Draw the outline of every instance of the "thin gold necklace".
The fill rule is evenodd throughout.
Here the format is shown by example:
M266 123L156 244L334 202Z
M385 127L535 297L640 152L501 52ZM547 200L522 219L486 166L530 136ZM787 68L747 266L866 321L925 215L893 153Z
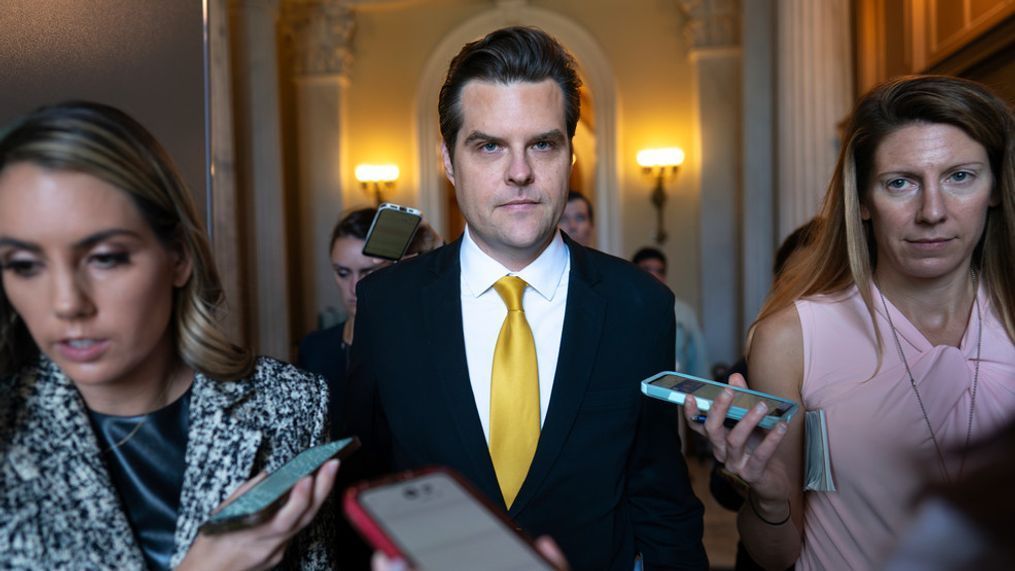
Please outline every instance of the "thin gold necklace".
M118 441L110 446L100 450L100 454L105 454L117 449L134 437L139 430L146 424L152 413L165 406L168 396L169 388L172 383L171 377L163 386L155 402L157 407L143 416L145 417L139 422L123 437Z
M937 439L910 367L902 349L901 343L884 295L879 284L878 291L889 322L900 358L904 365L914 393L916 397L936 451L939 462L946 481L951 481L942 450ZM957 478L961 478L964 466L965 453L969 446L971 437L979 372L982 341L982 327L983 323L977 293L977 277L975 271L970 267L970 274L974 287L974 304L976 308L978 321L978 335L974 374L971 390L971 398L967 429Z

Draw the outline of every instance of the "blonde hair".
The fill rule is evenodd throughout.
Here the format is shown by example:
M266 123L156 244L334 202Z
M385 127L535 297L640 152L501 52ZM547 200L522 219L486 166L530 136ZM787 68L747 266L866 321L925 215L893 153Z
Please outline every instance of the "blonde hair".
M128 195L164 246L181 250L191 260L192 272L187 282L175 290L171 323L176 351L185 363L209 377L230 380L246 376L253 370L254 360L250 352L230 342L218 322L218 312L224 301L224 295L206 236L201 226L193 200L167 153L149 132L125 113L112 107L89 102L69 102L38 109L15 121L0 137L0 170L13 163L31 163L45 168L78 172L94 176L116 187ZM40 352L0 286L0 375L11 374L32 361Z
M886 82L876 87L860 99L849 119L843 146L816 225L812 245L791 258L763 306L754 324L790 306L795 300L812 295L840 292L856 284L873 322L874 310L871 287L876 260L876 249L869 221L862 221L861 208L868 188L878 145L891 133L912 123L938 123L956 126L986 149L994 181L994 190L1001 204L989 207L984 231L974 251L973 262L1010 339L1015 340L1015 277L1013 273L1015 254L1015 123L1010 106L979 83L952 77L938 76L908 76ZM879 329L875 328L880 361L883 342Z

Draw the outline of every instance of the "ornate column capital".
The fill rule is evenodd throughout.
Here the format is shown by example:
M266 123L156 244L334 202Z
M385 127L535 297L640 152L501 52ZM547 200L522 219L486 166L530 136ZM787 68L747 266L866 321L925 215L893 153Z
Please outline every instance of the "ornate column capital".
M678 7L685 16L685 26L684 31L689 47L693 50L713 48L725 48L736 47L740 46L741 24L741 13L740 0L677 0Z
M297 76L337 76L343 81L347 80L354 60L352 42L355 30L355 12L344 0L284 0L281 12L281 25L284 39L288 45L294 71Z

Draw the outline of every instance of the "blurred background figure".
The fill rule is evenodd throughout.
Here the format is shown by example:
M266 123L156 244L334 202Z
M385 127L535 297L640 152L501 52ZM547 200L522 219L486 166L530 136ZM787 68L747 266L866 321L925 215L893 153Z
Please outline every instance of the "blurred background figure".
M676 370L692 375L705 378L711 378L708 357L704 337L700 327L696 312L690 305L677 298L674 309L676 324ZM657 248L645 247L636 252L632 259L633 263L650 274L662 283L666 285L667 261L665 254Z
M365 256L362 251L370 227L376 212L376 208L363 208L349 212L341 217L332 231L330 243L330 260L345 315L345 320L331 327L310 333L300 342L296 365L300 368L324 376L328 383L330 396L329 413L331 418L336 418L340 398L344 390L344 383L348 362L349 349L352 343L356 311L356 287L360 280L374 271L390 264L387 260ZM337 437L337 427L332 424L333 437Z
M299 344L297 364L300 368L324 376L328 382L330 395L329 412L331 418L337 418L341 398L344 393L349 351L352 344L356 315L356 288L361 280L375 271L391 264L388 260L366 256L362 252L372 222L377 212L377 208L361 208L347 213L341 217L333 229L330 241L330 260L343 306L345 319L336 325L310 333ZM432 250L443 244L442 238L428 224L420 223L405 254L406 259ZM331 428L334 438L338 438L339 427L332 423Z
M592 205L587 198L580 192L571 190L568 194L564 212L558 226L575 241L587 247L592 247L595 239L594 214Z

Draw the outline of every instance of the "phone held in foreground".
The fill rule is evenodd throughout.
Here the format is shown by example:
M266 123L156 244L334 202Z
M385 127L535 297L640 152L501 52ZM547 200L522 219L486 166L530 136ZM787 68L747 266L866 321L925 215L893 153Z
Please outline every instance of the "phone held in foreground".
M359 440L354 436L324 444L305 450L238 497L212 516L202 524L200 531L209 534L217 534L256 525L270 518L281 505L292 488L304 477L314 473L322 464L335 457L343 460L360 446Z
M363 483L347 490L344 500L344 507L350 521L372 545L390 557L402 558L416 569L448 571L482 569L491 571L523 569L537 571L551 571L557 568L537 552L532 543L518 531L506 515L488 502L456 473L447 468L428 468L403 473L378 481Z
M396 261L403 257L410 244L421 221L421 211L412 208L390 203L384 203L379 206L369 229L362 252L366 256Z
M703 413L707 412L716 398L726 389L732 390L734 397L726 416L725 424L730 427L740 420L759 402L764 402L769 409L766 415L757 426L764 429L774 428L778 422L789 422L800 406L795 402L770 394L676 372L664 371L642 381L642 391L645 395L679 405L683 405L687 396L694 396L698 410ZM700 415L696 422L704 422L705 416Z

